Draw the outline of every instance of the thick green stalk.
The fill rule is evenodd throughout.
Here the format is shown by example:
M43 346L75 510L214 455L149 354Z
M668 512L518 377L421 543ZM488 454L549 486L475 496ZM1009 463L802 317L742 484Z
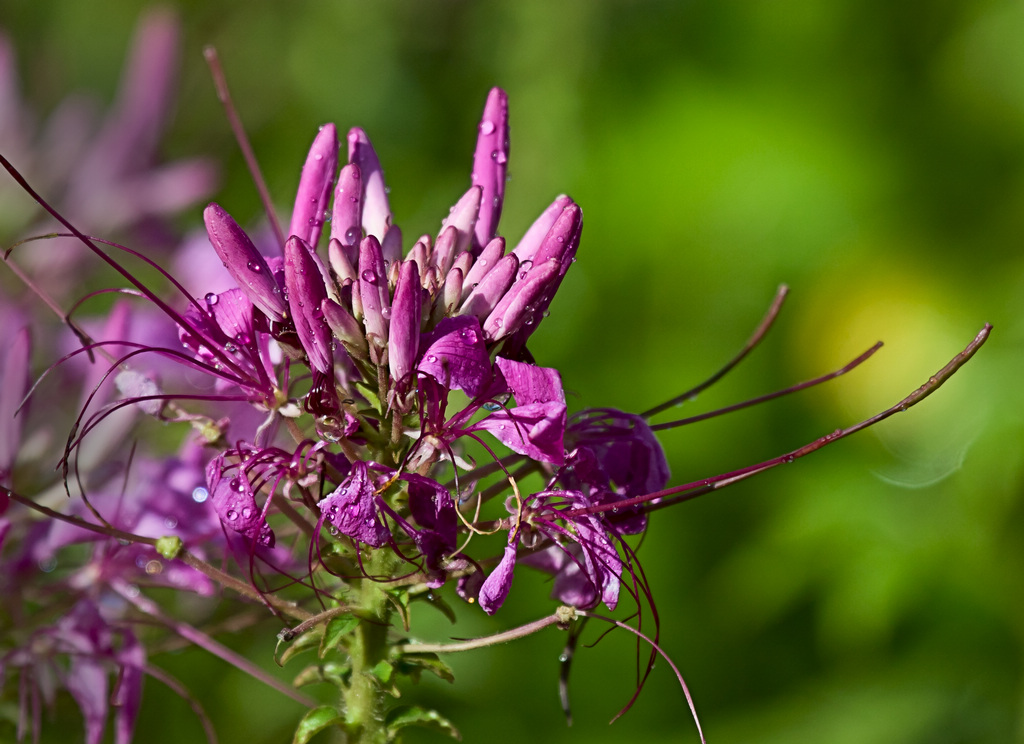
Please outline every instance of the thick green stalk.
M383 584L363 577L359 582L359 615L365 618L354 632L349 644L351 668L351 683L343 692L348 739L351 744L386 744L387 734L384 720L386 692L384 683L374 674L375 667L388 657L388 631L391 607ZM387 575L395 558L386 551L375 551L373 556L365 556L364 567L371 576Z

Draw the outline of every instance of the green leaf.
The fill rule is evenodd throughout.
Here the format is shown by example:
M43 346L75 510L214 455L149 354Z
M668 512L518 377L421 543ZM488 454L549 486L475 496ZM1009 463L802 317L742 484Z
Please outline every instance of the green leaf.
M394 741L399 730L405 727L414 725L433 729L445 734L456 740L461 742L461 734L453 724L436 711L422 708L418 706L400 706L389 711L386 718L386 723L388 731L389 741Z
M333 706L321 706L310 710L304 715L297 728L293 740L293 744L307 744L314 735L329 727L343 723L344 718Z
M395 670L393 665L389 662L383 659L370 670L372 674L384 684L386 685L390 684Z
M327 624L320 643L319 656L323 659L326 654L337 647L342 639L356 629L360 622L359 618L351 614L346 614L332 618Z
M290 643L281 655L277 662L280 666L284 666L290 659L298 654L316 647L319 643L324 632L323 626L317 626L290 642Z
M440 658L437 654L429 653L422 654L418 653L408 653L402 655L398 661L398 672L410 676L418 682L419 670L427 670L444 680L450 682L454 682L454 673L450 666Z

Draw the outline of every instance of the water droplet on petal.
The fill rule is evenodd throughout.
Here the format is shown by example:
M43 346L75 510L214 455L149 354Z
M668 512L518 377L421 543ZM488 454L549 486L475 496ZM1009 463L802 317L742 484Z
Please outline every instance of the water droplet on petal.
M247 268L255 273L260 273L262 270L262 268L258 262L254 261L249 261L247 264Z
M243 518L247 519L251 517L252 516L252 512L251 508L247 507L246 507L242 510L242 514Z
M216 305L219 300L219 298L217 294L211 292L205 295L205 300L207 305L211 306Z
M366 269L361 272L361 276L362 280L368 283L373 284L377 284L378 279L376 275L372 269Z
M494 133L496 129L495 124L491 121L485 120L481 122L479 128L480 132L485 135L489 135Z
M229 521L236 521L238 517L237 511L232 510L228 510L226 514Z

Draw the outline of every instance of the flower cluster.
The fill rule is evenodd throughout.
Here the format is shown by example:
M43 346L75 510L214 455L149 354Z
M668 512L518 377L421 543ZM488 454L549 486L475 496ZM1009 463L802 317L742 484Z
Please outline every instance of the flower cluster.
M301 722L297 741L329 726L343 729L351 741L392 741L404 725L445 721L434 711L385 706L402 676L451 673L435 654L470 646L411 644L389 629L399 621L408 629L410 603L451 582L460 597L494 615L508 598L519 565L547 572L560 610L519 634L556 624L564 628L602 604L611 612L627 594L640 614L654 603L628 537L645 531L649 512L787 462L918 402L965 362L984 340L987 330L919 391L880 415L773 460L669 489L669 468L654 431L688 422L648 423L664 406L639 415L598 407L569 415L559 371L536 364L527 347L581 246L582 211L567 195L555 198L511 249L498 231L507 177L509 116L506 93L490 91L478 129L470 187L454 204L436 236L422 235L408 249L391 213L381 163L365 132L356 127L341 144L333 123L319 129L304 164L287 232L277 227L276 249L264 252L222 206L210 203L203 214L209 241L235 286L198 297L143 255L120 246L103 249L37 196L37 200L88 248L131 284L140 304L117 303L104 324L72 326L75 341L43 378L83 367L80 411L64 446L62 491L77 497L71 509L55 511L52 496L26 497L19 413L47 380L28 390L28 333L14 334L0 374L0 483L7 497L48 516L48 522L20 518L24 530L3 567L4 594L58 608L64 619L26 634L0 664L21 673L23 709L36 716L60 677L85 714L89 744L102 738L108 672L120 668L127 701L117 720L118 741L129 740L143 671L154 673L129 621L144 617L279 686L203 632L169 616L141 590L157 586L210 595L218 583L265 607L285 623L283 659L316 649L319 658L296 677L296 685L327 681L339 689L338 705L321 706L292 689L282 691L313 708ZM85 543L93 550L61 568L59 586L73 590L63 604L30 589L33 567L56 567L60 550ZM172 455L164 438L145 436L145 418L190 424L192 432ZM137 260L158 269L180 295L171 301L128 265ZM104 458L130 436L130 454L114 461ZM791 392L850 370L871 351L838 372L781 392ZM659 653L656 622L653 638L632 628ZM36 194L4 159L4 164L30 194ZM761 339L767 322L736 361ZM53 663L55 654L71 658L69 666ZM2 520L0 540L13 522Z

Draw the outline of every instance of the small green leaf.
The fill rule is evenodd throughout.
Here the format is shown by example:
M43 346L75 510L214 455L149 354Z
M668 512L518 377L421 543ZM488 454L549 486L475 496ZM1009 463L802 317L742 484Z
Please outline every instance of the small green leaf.
M461 742L461 734L453 724L436 711L422 708L418 706L400 706L390 711L387 716L386 723L388 731L389 741L394 741L399 730L405 727L415 725L433 729L445 734L456 740Z
M332 618L327 624L322 638L320 643L319 656L323 659L328 652L336 648L344 637L349 634L357 628L360 622L359 618L351 614L345 614Z
M157 539L155 547L158 553L163 557L169 560L175 559L183 548L183 541L178 536L165 536Z
M390 684L394 673L394 667L389 661L381 661L370 670L372 674L384 684L386 685Z
M334 725L340 725L344 720L343 716L332 706L321 706L310 710L304 715L297 728L293 740L293 744L307 744L314 735L327 728Z
M425 670L429 671L445 681L454 682L454 673L450 666L435 654L408 653L401 656L398 662L398 672L412 677L418 682L419 670Z
M293 679L292 686L299 687L309 684L325 682L332 684L340 689L345 686L346 678L351 669L350 664L346 663L331 663L310 664Z

